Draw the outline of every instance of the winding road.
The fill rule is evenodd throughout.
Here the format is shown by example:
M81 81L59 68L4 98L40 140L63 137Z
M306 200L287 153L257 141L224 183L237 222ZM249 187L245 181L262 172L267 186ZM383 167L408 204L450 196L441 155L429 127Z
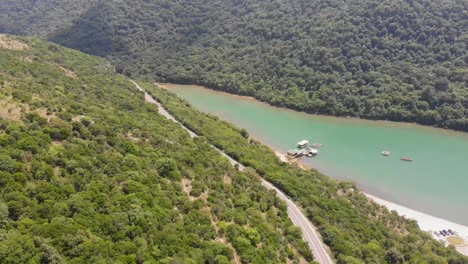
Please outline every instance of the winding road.
M279 198L285 202L286 202L287 206L288 215L294 224L302 230L303 238L308 244L313 254L316 261L321 264L333 264L334 262L328 253L326 245L323 243L316 228L307 218L302 212L299 207L282 192L272 184L262 178L261 184L269 190L275 190ZM172 115L165 110L163 106L159 103L135 82L131 79L130 81L135 85L139 91L144 92L146 102L157 105L159 114L160 114L173 121L180 124ZM233 166L237 165L240 171L246 170L244 166L217 148L213 146L211 146L228 159ZM181 124L182 128L186 130L192 138L198 137L195 133Z

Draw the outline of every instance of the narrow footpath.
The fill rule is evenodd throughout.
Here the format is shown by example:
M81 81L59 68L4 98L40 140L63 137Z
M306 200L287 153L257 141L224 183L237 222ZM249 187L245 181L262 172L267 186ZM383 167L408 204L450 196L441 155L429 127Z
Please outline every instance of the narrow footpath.
M312 224L302 212L299 207L282 192L277 188L266 180L262 179L261 184L269 190L275 190L279 198L285 202L286 202L287 206L288 215L294 224L302 230L303 238L308 244L313 254L316 261L321 264L332 264L334 263L328 251L326 246L322 241L315 226ZM181 124L169 113L165 110L163 106L159 103L135 82L131 79L130 81L135 85L139 91L144 92L146 102L157 105L159 114L160 114L173 121L180 124L189 134L193 138L198 136L195 133ZM233 166L237 165L240 171L246 170L244 166L217 148L211 145L215 149L228 159Z

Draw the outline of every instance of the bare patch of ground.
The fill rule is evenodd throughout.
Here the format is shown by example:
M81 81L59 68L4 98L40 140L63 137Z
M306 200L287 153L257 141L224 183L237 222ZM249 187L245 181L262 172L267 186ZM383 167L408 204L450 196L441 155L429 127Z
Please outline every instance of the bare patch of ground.
M276 156L283 162L287 163L291 163L290 162L286 155L285 155L279 151L275 151Z
M43 108L40 108L36 109L36 111L39 115L40 116L47 119L48 121L49 123L51 119L55 117L55 114L53 113L48 113L47 109Z
M225 185L229 185L232 184L232 180L229 176L225 175L223 178L223 182Z
M21 115L22 108L23 106L19 104L5 101L0 101L0 119L7 119L15 121L20 121L21 119L22 113Z
M63 142L61 141L53 141L50 143L54 146L59 146L63 145Z
M73 117L72 116L72 121L78 122L82 120L85 116L83 115L78 115ZM130 132L129 132L130 134L132 133Z
M187 178L183 178L182 181L182 187L184 192L186 192L189 197L192 201L196 199L196 197L191 196L190 193L192 189L192 180Z
M208 190L207 190L201 194L199 198L205 203L203 204L207 204L208 203L208 199L207 201L209 195L208 192Z
M54 177L55 176L60 176L61 174L61 168L59 167L55 167L53 170Z
M0 48L4 49L17 50L23 50L28 48L30 47L26 44L18 40L11 36L3 35L5 34L0 34Z
M31 110L30 106L27 104L17 102L10 96L0 100L0 119L8 119L14 121L21 121L22 113L36 112L40 116L50 121L56 115L53 113L48 113L47 109L43 108L38 108L34 110ZM42 99L38 96L33 94L33 100L37 100Z
M74 72L68 69L64 68L64 67L59 65L59 67L61 70L65 72L66 76L67 76L74 79L77 78L77 74Z
M29 56L27 57L20 57L20 61L31 63L34 61L34 58Z
M139 142L140 140L140 138L133 136L135 135L131 132L127 132L129 133L126 133L126 137L132 141L133 142Z

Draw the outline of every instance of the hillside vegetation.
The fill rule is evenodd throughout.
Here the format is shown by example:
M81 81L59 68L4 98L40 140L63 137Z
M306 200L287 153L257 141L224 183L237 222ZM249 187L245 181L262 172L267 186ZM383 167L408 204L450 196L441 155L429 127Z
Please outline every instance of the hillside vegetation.
M191 139L181 127L159 115L156 106L144 103L144 97L126 77L117 74L106 61L41 40L0 35L0 263L187 263L228 264L235 260L239 263L298 263L312 260L311 252L301 237L301 231L294 226L287 216L286 205L263 187L254 172L242 173L234 169L228 161L201 139Z
M161 81L198 84L234 93L253 96L270 104L321 114L413 122L468 131L468 47L467 2L462 0L399 0L395 1L347 0L273 0L269 1L247 0L225 0L100 1L83 12L81 7L71 12L71 17L81 16L68 26L69 18L63 18L67 23L58 30L53 30L47 22L38 24L28 23L36 12L51 6L51 23L55 23L67 5L48 1L3 1L0 5L0 25L4 24L3 29L25 34L31 33L49 37L54 41L89 53L105 56L117 64L119 72ZM79 0L74 2L92 3L92 1Z
M317 226L325 242L331 249L338 263L468 263L468 258L458 255L453 248L445 248L441 243L436 241L428 234L419 229L416 222L402 218L394 211L390 212L385 208L369 201L364 195L359 192L353 184L345 182L338 182L314 170L305 170L279 161L274 152L256 140L250 139L247 132L219 119L215 116L200 112L191 107L189 103L177 97L170 91L158 88L152 85L145 85L147 89L183 124L205 138L211 143L229 155L252 169L286 193L302 207L311 221Z
M34 1L28 0L24 1L10 0L2 0L0 3L0 32L39 36L46 38L49 34L70 26L82 15L90 8L99 2L99 0L44 0Z
M144 103L143 95L123 76L115 73L111 65L104 60L37 39L0 35L0 258L2 263L227 263L235 261L243 263L292 263L311 262L313 257L301 237L301 231L293 226L286 213L286 205L260 185L259 176L265 177L283 190L301 205L310 219L316 224L339 263L468 263L467 259L419 230L415 222L402 219L398 215L370 202L349 183L338 183L314 170L306 171L280 162L273 152L258 142L248 139L248 133L216 118L199 112L169 92L147 84L141 83L180 120L203 137L193 139L178 125L159 115L155 106ZM240 173L206 142L213 144L251 168Z

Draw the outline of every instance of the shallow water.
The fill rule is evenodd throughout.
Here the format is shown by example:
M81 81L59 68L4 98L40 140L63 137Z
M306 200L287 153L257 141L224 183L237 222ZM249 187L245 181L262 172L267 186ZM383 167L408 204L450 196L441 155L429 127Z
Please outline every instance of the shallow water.
M284 151L295 148L295 144L304 138L313 143L323 144L318 156L312 159L303 158L307 164L318 169L326 175L355 182L362 189L377 196L404 206L468 226L468 133L456 132L411 124L313 115L270 106L252 99L214 91L194 86L171 85L169 89L189 101L192 105L203 111L217 115L222 118L248 130L251 135L274 148ZM404 156L411 156L415 162L404 162L399 159ZM385 157L380 154L384 150L391 151L391 156Z

